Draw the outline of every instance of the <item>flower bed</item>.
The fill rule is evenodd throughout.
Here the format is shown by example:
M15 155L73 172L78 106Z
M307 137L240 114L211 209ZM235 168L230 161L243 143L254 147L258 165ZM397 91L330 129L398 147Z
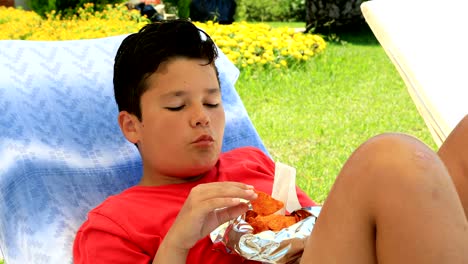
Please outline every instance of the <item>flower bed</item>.
M264 23L256 24L242 22L238 23L236 22L231 25L220 25L209 22L207 23L195 23L201 28L207 32L212 37L216 44L220 47L230 60L240 67L246 67L250 65L264 66L285 67L292 64L309 60L313 56L325 50L327 44L322 37L318 35L298 33L294 29L286 27L274 28Z
M82 8L77 9L77 14L66 18L54 12L47 14L47 18L44 19L34 12L11 8L0 7L0 39L46 40L60 40L87 39L104 37L130 33L138 31L142 26L150 21L144 17L141 17L139 12L135 10L129 11L124 5L108 6L102 11L93 11L93 4L87 4Z
M230 25L220 25L212 22L204 23L195 22L197 26L206 31L225 54L232 61L239 67L260 67L281 68L306 61L326 48L326 43L322 37L318 35L298 33L293 29L285 27L279 28L274 28L266 24L262 24L242 22L236 22ZM45 19L31 11L4 7L0 7L0 39L45 40L64 40L98 38L136 32L149 21L146 17L141 17L138 11L130 11L123 5L108 6L102 11L94 11L93 4L87 4L82 8L77 9L76 14L65 18L55 12L49 13Z

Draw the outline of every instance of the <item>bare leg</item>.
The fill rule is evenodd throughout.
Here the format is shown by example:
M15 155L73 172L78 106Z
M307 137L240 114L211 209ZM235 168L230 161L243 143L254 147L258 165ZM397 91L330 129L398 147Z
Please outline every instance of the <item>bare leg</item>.
M439 156L445 164L454 182L464 208L465 213L468 217L468 116L466 116L451 133L443 144L438 152Z
M345 263L349 264L386 263L406 263L417 264L446 263L457 264L468 263L468 224L459 198L452 180L440 158L430 149L412 137L396 134L388 134L373 138L356 150L342 169L324 205L323 209L306 247L301 263Z

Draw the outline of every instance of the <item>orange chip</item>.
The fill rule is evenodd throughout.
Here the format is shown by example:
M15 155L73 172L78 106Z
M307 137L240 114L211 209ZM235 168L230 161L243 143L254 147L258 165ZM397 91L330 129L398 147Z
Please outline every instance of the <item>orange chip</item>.
M251 201L251 203L253 210L261 216L269 215L274 213L283 208L284 207L284 203L271 197L271 196L266 193L257 190L255 191L258 195L257 199Z
M248 223L250 219L254 219L258 216L258 212L257 214L256 212L252 210L248 210L245 215L245 219Z
M296 223L296 220L294 216L289 216L273 214L268 216L258 217L256 221L260 221L266 223L269 229L269 230L276 231L280 231L281 229L286 228Z
M262 221L260 217L255 217L257 218L250 218L247 222L252 226L254 230L253 231L254 234L269 230L270 230L268 224L263 221Z
M273 214L284 207L283 202L275 199L266 193L259 191L255 191L258 195L257 199L251 202L253 210L247 211L245 215L245 219L253 228L253 234L268 230L275 231L279 231L292 225L305 218L311 214L306 211L301 210L288 216L275 214Z
M296 220L296 222L303 220L312 215L311 213L303 209L300 209L295 211L290 215L293 216L294 216Z
M257 199L251 202L253 210L250 210L245 213L245 221L250 224L253 228L253 234L268 230L275 231L279 231L292 225L312 215L311 213L305 210L301 209L295 211L290 215L283 215L273 214L284 207L283 202L275 199L266 193L259 191L255 191L258 195Z

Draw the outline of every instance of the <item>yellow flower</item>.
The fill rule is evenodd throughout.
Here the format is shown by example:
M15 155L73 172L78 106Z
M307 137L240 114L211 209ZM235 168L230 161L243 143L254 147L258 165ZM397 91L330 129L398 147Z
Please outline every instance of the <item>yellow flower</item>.
M0 39L60 40L73 39L95 38L132 33L137 31L150 21L145 18L141 17L138 11L134 10L129 11L123 4L108 5L101 11L94 12L94 4L88 3L77 9L78 16L74 15L66 18L54 11L46 14L46 18L42 18L33 12L19 9L0 7ZM210 35L217 45L226 55L232 61L239 67L270 65L276 68L287 67L288 62L282 58L286 57L290 60L299 62L304 61L325 50L327 44L321 36L312 34L295 33L293 29L285 27L275 28L263 23L234 22L230 25L222 25L209 21L205 23L193 22L196 26L202 29Z

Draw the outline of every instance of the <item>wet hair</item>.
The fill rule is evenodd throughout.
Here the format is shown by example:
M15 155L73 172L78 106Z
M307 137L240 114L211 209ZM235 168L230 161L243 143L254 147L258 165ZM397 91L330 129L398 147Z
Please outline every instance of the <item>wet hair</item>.
M141 120L140 98L148 88L146 80L155 72L162 63L171 59L179 57L183 57L191 59L203 59L207 61L207 65L213 65L219 82L218 74L214 62L218 55L216 46L210 37L203 31L187 20L169 20L147 24L137 33L131 34L124 39L118 50L115 58L113 82L114 86L114 95L119 111L126 111L134 115Z

